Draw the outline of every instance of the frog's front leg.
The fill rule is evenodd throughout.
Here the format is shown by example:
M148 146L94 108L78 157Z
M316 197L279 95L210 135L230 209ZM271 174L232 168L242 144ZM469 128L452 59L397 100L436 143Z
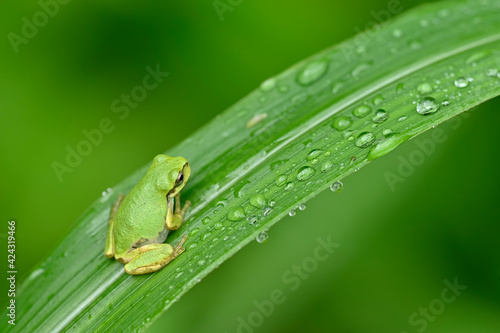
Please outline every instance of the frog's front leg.
M108 225L108 229L106 242L105 249L105 256L109 258L113 258L114 254L114 237L113 233L114 227L114 217L119 206L125 195L121 194L120 194L117 200L113 206L110 216Z
M180 242L173 248L170 244L160 243L155 243L146 245L133 250L127 253L122 257L120 259L125 262L129 262L124 267L126 273L134 275L146 274L158 271L182 253L183 253L185 249L183 245L188 236L183 236Z
M175 203L176 205L174 214L174 198L168 198L168 206L166 219L165 223L167 229L171 230L175 230L179 229L182 224L184 216L189 207L190 207L191 203L190 201L186 201L184 206L181 210L180 194L178 193L175 197Z

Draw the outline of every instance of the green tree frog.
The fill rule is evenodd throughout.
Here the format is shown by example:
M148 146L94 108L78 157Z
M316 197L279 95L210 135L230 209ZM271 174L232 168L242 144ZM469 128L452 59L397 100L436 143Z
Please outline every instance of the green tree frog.
M189 178L191 171L190 167L186 159L182 157L171 157L160 154L155 157L145 175L126 196L121 195L112 208L110 216L104 255L109 258L114 258L120 262L125 264L124 269L129 274L136 275L150 273L160 270L184 251L183 244L186 240L186 236L174 247L169 244L164 243L170 230L178 230L182 224L184 216L191 203L187 200L184 207L180 208L180 192ZM176 206L174 211L174 201Z

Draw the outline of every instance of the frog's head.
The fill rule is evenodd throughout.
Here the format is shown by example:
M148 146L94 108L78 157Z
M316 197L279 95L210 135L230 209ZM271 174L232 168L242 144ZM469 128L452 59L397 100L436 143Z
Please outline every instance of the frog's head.
M156 187L158 190L167 192L168 197L174 197L184 186L190 176L191 170L189 164L185 158L181 157L172 157L160 154L155 157L151 166L148 171L152 173L151 176L154 179Z

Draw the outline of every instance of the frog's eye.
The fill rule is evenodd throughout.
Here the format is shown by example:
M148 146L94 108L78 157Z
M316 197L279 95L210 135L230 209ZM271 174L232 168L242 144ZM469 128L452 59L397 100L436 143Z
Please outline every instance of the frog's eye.
M175 186L179 186L182 185L182 184L184 180L184 175L182 171L180 172L179 172L178 176L175 182Z

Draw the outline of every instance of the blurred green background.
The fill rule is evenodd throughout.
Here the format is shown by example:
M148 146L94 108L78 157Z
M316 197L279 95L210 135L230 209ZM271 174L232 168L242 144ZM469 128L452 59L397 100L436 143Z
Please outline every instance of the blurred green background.
M375 20L391 0L319 1L232 1L231 10L219 15L212 1L155 3L106 1L70 2L60 6L56 15L15 52L8 38L2 38L0 58L0 140L1 218L0 239L4 245L8 219L17 220L17 267L20 278L48 254L70 229L78 216L105 190L183 139L258 86L260 82L312 54L351 36ZM427 133L344 180L344 190L339 193L326 192L307 203L307 209L281 221L269 231L269 239L265 244L251 243L201 282L157 321L147 332L484 332L500 332L500 271L498 193L500 183L497 168L500 158L495 148L500 103L498 98L476 108L467 119L463 117L440 126L448 136L406 179L391 188L385 178L388 171L396 174L403 158L407 160L432 133ZM97 128L102 118L110 118L115 127L71 173L65 173L59 181L52 167L54 161L64 163L67 146L73 147L84 138L82 131ZM171 74L122 120L111 109L112 102L141 83L149 65ZM342 245L292 291L282 275L314 254L319 235ZM23 16L31 18L41 8L35 1L2 4L1 34L21 33ZM282 290L286 300L254 327L241 328L239 319L256 322L256 302L265 303L274 289ZM450 303L440 302L447 279L468 287ZM400 0L400 6L406 11L422 1ZM419 310L432 307L426 320ZM2 298L7 286L2 278Z

